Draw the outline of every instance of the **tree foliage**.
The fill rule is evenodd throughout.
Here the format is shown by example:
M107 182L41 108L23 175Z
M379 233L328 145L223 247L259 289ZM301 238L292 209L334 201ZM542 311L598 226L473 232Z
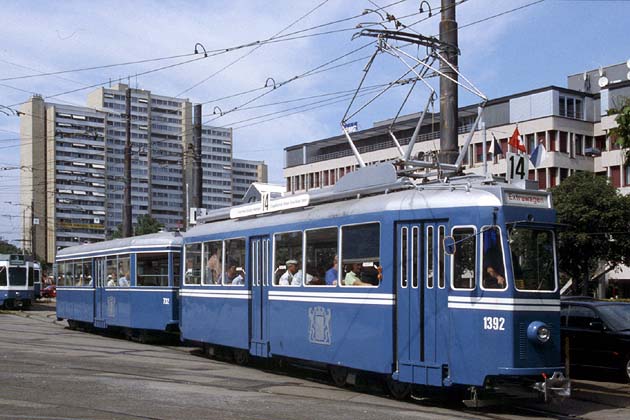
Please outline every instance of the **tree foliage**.
M559 234L558 254L560 270L572 278L575 292L586 293L589 280L605 272L613 270L620 265L630 263L630 197L621 195L615 187L609 184L606 178L590 173L580 172L566 179L558 186L552 189L554 205L556 209L559 223L569 226Z
M137 218L137 224L134 228L134 236L160 232L159 231L165 226L150 215L146 214L147 215L142 215Z
M624 98L624 99L620 107L616 110L618 114L615 120L618 126L610 130L610 134L615 141L619 145L624 149L626 149L625 160L627 165L630 161L630 98Z
M150 215L146 214L138 217L137 222L133 229L133 236L136 236L160 232L159 231L165 226ZM111 234L111 238L113 239L124 238L122 224L118 224L116 231Z
M3 239L0 238L0 254L22 254L22 249L19 248L11 244L7 241Z

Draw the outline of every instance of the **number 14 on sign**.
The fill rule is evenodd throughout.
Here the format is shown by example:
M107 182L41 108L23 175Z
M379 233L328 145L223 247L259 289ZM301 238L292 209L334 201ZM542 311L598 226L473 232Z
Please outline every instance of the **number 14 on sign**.
M512 183L525 180L528 176L529 170L529 160L526 155L522 155L514 153L507 153L506 156L507 167L506 170L506 179L508 183Z

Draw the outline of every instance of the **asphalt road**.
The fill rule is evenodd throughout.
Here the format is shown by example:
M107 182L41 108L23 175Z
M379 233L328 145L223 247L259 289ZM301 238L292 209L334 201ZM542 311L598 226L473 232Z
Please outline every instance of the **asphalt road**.
M57 322L51 307L38 305L31 311L0 313L0 418L21 419L330 419L338 420L353 419L520 419L557 418L630 419L630 386L622 384L578 383L574 398L549 405L524 405L511 403L498 407L470 410L456 403L446 403L434 400L401 402L390 399L373 383L359 387L337 388L329 383L325 375L303 369L290 368L286 371L268 369L264 366L242 367L228 362L204 358L198 349L184 346L148 345L127 341L114 336L106 336L69 330L65 322Z

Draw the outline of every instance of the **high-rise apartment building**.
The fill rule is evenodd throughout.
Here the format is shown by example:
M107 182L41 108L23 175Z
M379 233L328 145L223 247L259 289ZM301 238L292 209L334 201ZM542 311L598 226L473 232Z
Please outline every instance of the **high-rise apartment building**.
M35 249L37 255L49 261L53 261L56 249L81 243L105 240L122 224L124 185L124 151L126 139L126 85L120 84L110 88L100 88L89 94L86 107L47 103L39 96L32 97L21 109L21 201L24 217L23 235L26 249ZM188 213L186 209L192 193L185 166L192 165L195 150L188 146L193 137L192 105L188 100L157 95L147 90L131 89L131 197L133 224L140 215L149 214L170 229L184 228ZM233 183L232 129L202 126L201 156L203 193L202 206L208 210L232 205ZM266 169L258 171L260 177L248 177L248 182L267 182ZM256 161L253 166L265 165ZM237 184L244 182L237 176ZM239 159L239 165L248 163Z
M262 161L257 161L238 159L233 159L232 164L232 203L236 205L244 203L243 198L251 185L255 182L267 182L268 174L267 165Z

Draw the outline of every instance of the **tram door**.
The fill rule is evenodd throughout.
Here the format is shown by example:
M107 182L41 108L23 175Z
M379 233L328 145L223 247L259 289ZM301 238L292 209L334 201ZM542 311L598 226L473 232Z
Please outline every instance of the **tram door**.
M268 293L270 286L270 240L268 236L252 237L249 243L249 264L251 295L251 304L250 311L251 315L250 340L250 353L256 356L265 357L269 356L269 339L267 310L268 306Z
M103 299L105 295L104 291L107 284L106 258L94 258L94 276L93 276L95 288L94 297L95 301L94 304L95 312L94 316L96 323L105 322L106 316L106 304Z
M441 344L440 327L440 313L447 303L444 250L441 245L445 234L445 224L432 222L414 222L397 224L396 258L397 276L397 315L396 342L398 381L432 385L442 385L442 366L447 358L445 346Z

